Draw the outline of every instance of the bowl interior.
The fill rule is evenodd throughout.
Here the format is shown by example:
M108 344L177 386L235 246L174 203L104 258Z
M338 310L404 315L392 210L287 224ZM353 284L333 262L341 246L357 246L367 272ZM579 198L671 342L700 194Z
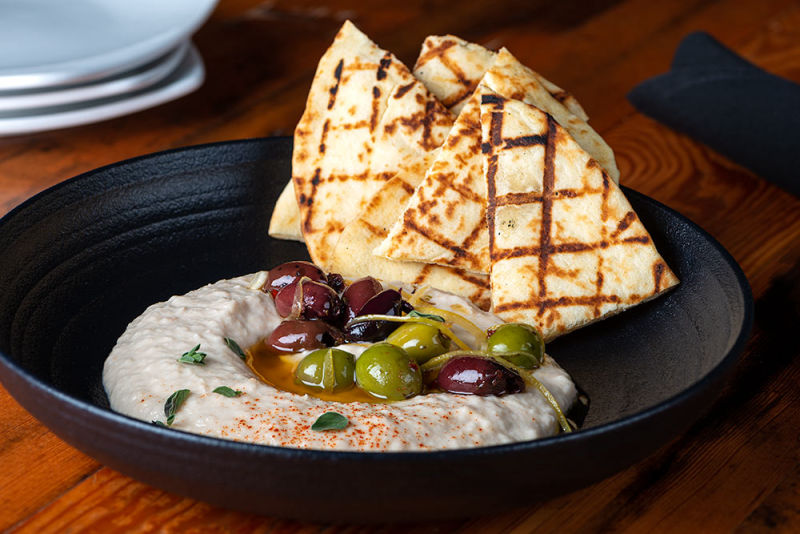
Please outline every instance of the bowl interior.
M201 146L144 157L103 168L58 185L29 200L0 221L0 365L4 357L12 368L6 379L13 381L20 370L50 389L95 406L108 409L100 378L104 359L127 324L150 304L214 281L264 269L286 260L308 257L303 243L273 240L267 236L267 225L274 203L290 175L291 139L281 138ZM655 406L686 392L730 355L731 349L740 346L749 324L750 296L741 272L716 242L685 218L642 195L626 189L626 193L665 258L682 283L667 295L552 342L547 349L589 395L591 404L584 428L600 427Z

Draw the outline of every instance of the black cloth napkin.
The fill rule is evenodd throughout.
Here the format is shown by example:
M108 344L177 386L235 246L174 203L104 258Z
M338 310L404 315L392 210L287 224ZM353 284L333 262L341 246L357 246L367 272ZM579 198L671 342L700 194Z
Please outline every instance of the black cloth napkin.
M800 85L768 73L743 59L704 32L695 32L684 38L677 49L669 72L644 81L628 93L628 99L641 112L705 144L734 161L800 197Z

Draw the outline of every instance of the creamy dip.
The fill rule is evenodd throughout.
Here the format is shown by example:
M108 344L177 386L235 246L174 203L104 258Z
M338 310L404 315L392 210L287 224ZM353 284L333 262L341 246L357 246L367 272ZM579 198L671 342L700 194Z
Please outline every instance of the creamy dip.
M537 390L529 387L525 392L500 396L483 396L430 393L391 403L333 402L277 389L257 378L244 360L225 344L225 337L235 340L242 348L252 346L268 335L281 322L270 295L248 288L253 274L215 283L151 306L128 326L104 364L103 381L112 409L144 421L164 421L164 403L176 390L187 389L191 392L177 413L171 428L217 437L277 446L318 449L399 451L404 450L430 450L475 447L529 440L556 434L560 430L554 410ZM549 357L533 375L548 388L565 412L576 400L577 391L569 376ZM463 299L441 292L430 292L432 305L462 314L482 329L503 322L494 315L481 311ZM332 410L346 416L350 424L342 431L313 431L310 427L321 414ZM203 366L178 362L178 357L198 344L206 355ZM236 397L227 397L212 391L222 385L243 393ZM466 341L470 340L464 331L457 331Z

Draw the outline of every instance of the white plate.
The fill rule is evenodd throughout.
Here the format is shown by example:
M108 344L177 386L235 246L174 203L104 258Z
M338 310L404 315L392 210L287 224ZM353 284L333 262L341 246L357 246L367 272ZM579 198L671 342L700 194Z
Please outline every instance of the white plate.
M188 52L176 70L160 82L152 86L130 94L68 105L0 113L0 135L15 135L68 127L97 122L132 113L156 106L185 95L198 88L204 80L205 71L201 58L194 46L190 45Z
M175 71L180 63L186 55L189 48L188 42L184 42L177 47L155 61L133 70L92 83L40 90L0 91L0 112L31 109L53 106L59 106L127 94L149 87L162 80Z
M0 0L0 90L30 89L89 82L132 69L155 59L185 40L204 22L216 4L214 0Z

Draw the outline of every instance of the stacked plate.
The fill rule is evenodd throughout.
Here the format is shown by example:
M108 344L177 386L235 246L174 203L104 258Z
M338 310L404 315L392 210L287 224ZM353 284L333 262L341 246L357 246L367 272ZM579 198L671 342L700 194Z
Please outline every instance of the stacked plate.
M207 19L217 0L138 0L134 3L115 0L78 0L71 2L56 0L3 0L0 4L0 97L0 135L14 135L96 122L149 108L185 95L200 86L204 78L204 68L201 58L190 41L191 34Z

